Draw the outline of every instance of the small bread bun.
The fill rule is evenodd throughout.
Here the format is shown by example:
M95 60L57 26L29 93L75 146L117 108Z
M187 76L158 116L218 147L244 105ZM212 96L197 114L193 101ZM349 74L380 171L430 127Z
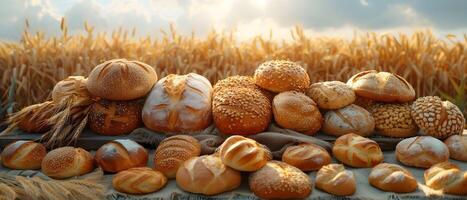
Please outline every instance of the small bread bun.
M265 165L268 161L272 159L272 155L270 151L264 146L258 143L254 140L237 135L228 137L224 142L219 148L218 152L221 159L224 164L230 167L239 171L246 171L250 172L252 171L256 171Z
M464 128L465 120L463 115L459 108L455 105L448 101L442 101L439 97L435 96L427 96L418 98L412 105L412 109L411 113L413 118L415 122L425 134L435 137L439 139L444 139L452 135L457 135L461 134Z
M96 162L104 171L113 173L135 167L143 167L147 165L148 157L148 152L144 147L133 141L128 139L118 139L105 144L98 149L95 155Z
M456 165L452 163L448 162L441 162L443 163L438 163L432 166L432 167L425 171L424 176L426 185L431 188L436 190L440 190L444 193L458 195L467 195L467 172L462 170Z
M323 166L331 163L332 159L328 152L323 148L317 145L305 143L301 144L287 147L282 156L282 161L291 165L298 168L303 171L308 171L319 170Z
M449 151L446 145L441 141L433 137L429 136L417 136L415 137L407 138L398 143L396 147L396 156L399 161L407 166L411 166L423 168L428 168L437 163L444 162L449 159Z
M161 172L153 170L147 167L134 167L136 168L131 168L120 172L115 175L112 180L112 184L114 188L118 191L123 193L134 194L139 194L137 195L152 193L157 191L164 187L167 183L167 179Z
M345 169L344 165L340 164L329 164L324 166L317 172L316 177L316 187L319 189L331 194L339 196L349 196L355 193L356 189L356 181L353 172Z
M214 95L213 100L213 109L212 107L214 123L221 133L226 134L233 134L246 135L255 134L264 131L268 126L271 119L271 104L267 97L258 90L247 88L232 88L230 89L221 90Z
M178 168L187 160L193 157L199 156L201 153L201 146L199 142L194 137L187 135L177 135L166 138L162 141L158 146L155 152L154 159L154 168L158 171L162 172L166 177L171 178L175 178Z
M249 180L249 186L251 191L257 196L262 199L292 199L307 198L311 194L313 186L311 181L307 174L295 167L283 162L273 160L268 162L265 166L250 175Z
M375 130L379 135L391 137L401 137L405 138L415 136L418 130L417 126L413 120L411 114L411 109L410 105L406 103L402 104L389 104L377 103L373 105L367 110L372 114L375 121Z
M154 68L144 63L137 61L129 61L125 59L113 59L96 66L90 73L86 85L87 88L90 93L95 96L110 100L134 100L145 96L151 89L157 80L158 78Z
M373 132L375 126L375 122L372 116L368 111L361 107L353 104L347 106L336 110L331 110L327 111L324 115L324 123L322 129L323 132L329 135L338 136L336 137L349 133L354 133L363 136L370 136Z
M206 155L198 157L194 157L184 162L177 171L176 178L177 185L182 189L189 192L207 195L213 195L236 189L241 183L241 176L240 172L234 170L224 165L219 157L211 155Z
M69 76L67 78L56 83L51 93L52 95L52 100L55 102L60 102L61 99L65 97L69 96L73 94L77 96L78 97L82 96L86 96L86 97L90 95L86 87L86 83L87 79L85 77L81 76Z
M226 78L219 81L214 85L213 92L214 95L221 90L225 89L238 88L247 88L259 90L262 93L272 102L273 97L274 99L274 95L272 92L265 90L261 88L257 85L255 83L253 77L249 76L242 76L234 75L236 76L231 76Z
M79 176L91 172L94 168L94 160L91 154L87 151L81 148L67 147L61 147L48 152L42 161L41 166L42 172L46 175L52 178L57 179L63 179L75 176Z
M340 161L347 165L354 167L372 167L382 162L383 160L383 154L378 144L374 141L370 139L357 135L357 134L350 133L337 138L333 146L332 151L335 158Z
M282 60L273 60L262 63L256 70L254 76L255 84L264 89L277 93L293 90L301 91L305 91L310 85L310 80L308 75L305 69L304 69L298 64L294 62Z
M367 71L364 71L356 74L349 79L347 83L354 91L357 95L377 101L386 102L401 102L399 103L409 102L415 99L415 92L412 86L402 77L398 75L385 72L378 72L375 70L371 70Z
M323 122L323 118L315 102L310 98L304 94L296 91L287 91L279 94L274 97L273 104L273 110L274 118L276 122L279 126L309 135L313 135L320 129Z
M370 173L368 180L371 185L381 190L390 192L403 193L408 193L417 190L418 186L416 179L411 172L404 168L396 164L385 163L381 163L373 168Z
M90 109L88 121L89 126L91 130L102 135L121 135L129 133L142 125L141 115L142 105L136 101L116 101L100 100L100 101L93 103Z
M211 124L212 117L211 104L212 87L210 82L203 76L194 73L190 73L186 75L179 75L171 74L158 81L150 93L145 103L142 113L143 122L148 128L157 132L174 133L183 133L203 130Z
M467 135L455 135L451 136L447 139L444 142L448 148L449 150L450 158L462 161L467 162Z
M41 163L47 152L45 146L39 143L31 141L20 140L15 142L11 143L6 146L1 154L1 157L3 161L3 166L11 169L20 170L29 170L40 169Z
M324 109L338 109L346 106L351 104L356 100L356 96L353 90L346 84L342 82L338 81L328 81L324 82L320 82L312 84L308 90L306 94L314 100L317 104L319 108Z
M47 102L32 105L24 108L23 107L22 111L29 110L26 115L30 117L24 117L19 121L17 125L20 130L30 133L42 133L47 131L51 129L52 124L50 124L47 120L53 116L53 108L54 106L52 101L45 101Z

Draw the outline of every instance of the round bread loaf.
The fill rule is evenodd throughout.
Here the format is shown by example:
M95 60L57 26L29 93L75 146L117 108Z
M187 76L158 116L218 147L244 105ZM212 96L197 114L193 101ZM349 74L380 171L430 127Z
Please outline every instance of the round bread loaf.
M214 123L221 133L228 134L233 134L246 135L255 134L264 131L268 126L271 119L271 105L267 97L257 90L248 88L233 88L229 89L221 90L214 95L213 100L213 115Z
M61 98L67 97L71 95L76 95L77 97L84 96L88 97L90 95L86 87L86 84L87 80L85 77L81 76L69 76L67 78L56 83L51 93L52 95L52 100L55 102L60 102Z
M300 169L300 170L305 171L319 170L323 166L331 163L332 159L328 152L323 148L317 145L306 143L301 144L287 147L282 156L282 161Z
M467 135L453 135L444 141L445 145L447 146L449 150L450 158L462 161L467 162Z
M187 135L176 135L167 138L162 141L158 146L155 153L154 158L154 168L159 171L163 173L166 177L170 178L174 178L176 174L179 167L187 160L193 157L199 156L201 152L201 146L199 142L194 137Z
M90 93L95 96L110 100L131 100L143 97L149 92L157 80L158 78L154 68L144 63L136 61L129 61L125 59L113 59L98 65L90 72L86 85L87 88Z
M456 165L452 163L448 162L441 162L443 163L438 163L432 166L432 167L425 171L424 176L426 185L431 188L436 190L440 190L444 193L458 195L467 195L467 171L463 171Z
M399 161L407 166L411 166L423 168L428 168L437 163L444 162L449 159L449 151L446 145L441 141L433 137L429 136L417 136L415 137L407 138L398 143L396 147L396 156Z
M452 135L456 135L461 134L464 128L465 120L462 113L459 108L455 105L448 101L442 101L439 97L435 96L427 96L418 98L412 105L412 109L411 111L412 117L420 129L426 134L440 139L444 139Z
M141 115L142 105L136 101L116 101L100 100L100 101L93 103L90 109L89 114L88 123L91 130L102 135L120 135L127 134L142 125Z
M342 82L338 81L328 81L324 82L320 82L312 84L308 90L306 94L314 100L317 104L319 108L324 109L338 109L346 106L351 104L356 100L356 96L353 90L346 84Z
M400 102L402 103L411 101L415 99L415 92L412 86L402 77L398 75L385 72L378 72L375 70L371 70L367 71L364 71L356 74L349 79L347 83L354 91L357 95L377 101L386 102Z
M274 97L273 104L272 108L273 108L274 119L279 126L309 135L315 134L321 127L323 120L322 116L315 102L310 98L304 94L296 91L287 91L279 94Z
M30 117L22 117L20 121L19 121L17 125L20 130L30 133L42 133L47 131L51 129L52 124L47 120L53 116L53 110L54 106L52 101L45 101L47 102L32 105L22 109L22 111L28 110L26 114L26 115Z
M214 95L221 90L225 89L238 88L247 88L259 90L262 93L272 102L273 97L274 99L274 95L273 93L263 89L256 85L254 81L254 78L250 76L242 76L234 75L236 76L231 76L226 78L219 81L214 85L213 92Z
M370 106L368 110L372 115L375 121L375 132L380 135L391 137L401 137L405 138L415 136L418 130L417 126L413 120L411 114L411 109L410 105L406 103L402 104L389 104L377 103L371 106Z
M411 172L404 168L396 164L385 163L381 163L373 168L370 173L368 180L371 185L381 190L390 192L403 193L408 193L417 190L418 186L416 179Z
M363 136L370 136L373 132L375 126L375 122L372 116L368 111L361 107L353 104L347 106L336 110L331 110L327 111L324 115L324 123L322 129L323 132L330 135L337 136L337 137L348 133L354 133Z
M182 189L189 192L207 195L213 195L236 189L241 183L241 176L240 172L234 170L224 165L219 157L211 155L206 155L198 157L194 157L184 162L177 171L176 178L177 185Z
M319 189L331 194L339 196L349 196L355 193L356 189L356 181L353 172L345 169L344 165L340 164L329 164L324 166L317 172L316 177L316 187Z
M104 171L113 173L135 167L143 167L147 165L148 157L148 152L144 147L133 141L128 139L118 139L102 145L96 152L95 157L96 162Z
M335 158L340 161L347 165L354 167L372 167L382 162L383 160L383 154L378 144L374 141L370 139L351 133L344 135L337 138L333 146L332 151Z
M94 168L94 160L91 154L87 151L81 148L67 147L61 147L48 152L42 161L41 166L42 172L46 175L52 178L57 179L63 179L75 176L79 176L91 172Z
M139 194L137 195L152 193L157 191L164 187L167 183L167 179L161 172L153 170L147 167L134 167L136 168L131 168L120 172L115 175L112 180L112 184L115 189L120 192L131 194Z
M356 98L355 102L353 104L357 105L363 108L367 109L375 103L375 101L374 100L363 97L357 95Z
M144 123L148 128L157 132L176 133L180 133L197 131L201 131L210 125L212 118L211 103L212 87L210 82L203 76L194 73L190 73L186 75L179 75L171 74L157 82L146 100L142 113Z
M272 161L268 162L265 166L250 175L249 180L249 186L251 191L257 196L262 199L299 199L308 197L311 193L313 188L312 183L308 175L301 171L297 168L286 163L278 161Z
M20 170L29 170L40 169L41 163L47 152L45 146L39 143L31 141L20 140L9 144L4 148L2 154L1 152L1 157L3 162L3 166L11 169Z
M277 93L293 90L301 91L305 91L310 85L310 80L308 75L305 69L304 69L298 64L294 62L282 60L273 60L262 63L255 71L254 76L255 84L264 89Z
M256 171L265 165L268 161L272 159L272 155L270 151L264 146L258 143L254 140L237 135L228 137L224 142L219 148L218 152L221 159L224 164L230 167L239 171Z

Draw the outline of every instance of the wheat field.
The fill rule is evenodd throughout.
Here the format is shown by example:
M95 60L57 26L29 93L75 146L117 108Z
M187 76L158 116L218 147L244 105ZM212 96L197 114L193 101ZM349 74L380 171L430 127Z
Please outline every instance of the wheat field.
M2 113L15 111L25 106L46 100L55 83L70 75L87 75L93 67L104 61L115 58L135 59L154 66L160 78L171 73L182 74L196 72L208 78L213 84L218 80L237 74L251 75L261 62L271 59L286 59L298 62L307 70L312 81L335 80L345 81L354 74L362 70L373 69L396 73L406 78L413 86L419 96L438 95L455 103L466 113L467 63L467 34L462 38L451 36L440 38L434 35L428 30L416 32L410 35L397 33L382 35L374 33L359 33L351 39L332 37L308 37L300 26L290 31L292 40L275 40L258 36L246 41L238 41L234 33L226 33L212 32L202 38L191 35L179 35L174 28L162 32L162 37L135 37L135 31L116 30L110 33L97 33L85 23L86 33L69 35L66 23L62 21L61 26L62 32L61 36L47 37L41 32L31 33L27 25L19 42L0 42L0 75L2 79L0 83L0 91L2 95Z

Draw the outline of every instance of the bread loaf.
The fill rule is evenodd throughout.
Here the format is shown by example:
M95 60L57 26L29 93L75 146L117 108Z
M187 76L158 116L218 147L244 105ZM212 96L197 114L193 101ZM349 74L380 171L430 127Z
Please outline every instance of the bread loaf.
M256 70L254 76L255 84L264 89L277 93L293 90L301 91L305 91L310 85L310 80L308 75L305 69L304 69L298 64L294 62L282 60L273 60L262 63Z
M40 169L42 160L45 156L47 152L45 146L39 143L31 141L20 140L9 144L4 148L2 154L1 152L1 157L3 162L3 166L11 169L20 170L29 170Z
M120 172L115 175L112 180L112 184L115 189L120 192L131 194L138 194L138 195L151 193L159 190L165 186L167 182L167 179L161 172L153 170L147 167L134 167L136 168L131 168Z
M383 160L383 154L378 144L374 141L360 136L352 133L347 134L337 138L333 146L332 151L335 158L340 161L347 165L354 167L372 167L382 162Z
M225 140L223 144L219 148L218 152L221 159L224 164L230 167L239 171L255 171L259 169L265 165L268 161L272 159L272 155L270 151L264 146L258 143L254 140L237 135L234 135Z
M165 139L160 143L156 150L154 157L154 168L158 171L162 172L166 177L170 178L174 178L176 174L179 167L187 160L193 157L199 156L201 152L201 146L199 142L193 137L188 135L177 135Z
M113 173L135 167L143 167L147 165L148 157L148 152L144 147L133 141L128 139L118 139L105 144L99 148L96 152L95 157L96 162L104 171Z
M55 102L60 102L62 98L63 98L67 97L71 95L75 95L77 97L85 96L89 96L90 95L86 87L86 84L87 80L85 77L81 76L69 76L69 77L56 83L51 93L52 95L52 100Z
M316 187L319 189L331 194L339 196L349 196L355 193L356 189L356 181L354 175L350 170L346 170L342 164L329 164L324 166L317 172L316 177Z
M20 121L19 121L17 125L19 129L26 132L33 133L42 133L47 131L51 129L52 124L48 121L49 118L53 116L53 106L54 106L52 101L45 101L47 102L32 105L22 109L21 113L22 112L26 111L25 116L29 116L27 117L22 117Z
M214 85L213 92L214 95L218 92L225 89L240 88L245 88L254 89L259 91L267 97L271 102L274 97L274 93L271 92L263 89L256 85L254 81L254 78L250 76L240 76L236 75L234 76L230 76L226 78L219 81Z
M198 131L205 129L211 122L212 118L211 103L212 87L210 82L203 76L194 73L190 73L186 75L179 75L171 74L164 78L158 81L151 91L145 103L143 110L143 123L150 129L161 132L180 133Z
M91 154L85 150L81 148L67 147L61 147L48 152L42 161L41 166L42 172L46 175L52 178L57 179L63 179L75 176L79 176L91 172L94 168L94 162L93 158Z
M314 100L317 104L319 108L324 109L338 109L346 106L351 104L355 101L356 97L355 93L349 86L342 82L338 81L327 81L325 82L320 82L312 84L308 90L307 90L306 94Z
M444 193L458 195L467 195L467 171L461 171L459 167L453 163L447 162L441 162L443 163L438 163L432 166L432 167L425 171L424 176L426 185L431 188L436 190L440 190Z
M417 126L413 120L411 114L411 109L410 105L406 103L402 104L389 104L377 103L369 107L369 111L372 115L375 121L375 132L380 135L391 137L402 137L406 138L408 137L415 136L418 130Z
M234 170L224 165L219 157L211 155L205 155L198 157L194 157L184 162L177 171L176 178L177 185L182 189L189 192L207 195L213 195L232 190L240 186L241 180L241 176L240 172Z
M91 130L102 135L120 135L127 134L137 128L141 126L142 122L141 117L141 112L142 106L139 102L135 101L116 101L100 100L100 101L93 103L91 107L89 112L88 123Z
M323 166L331 163L332 159L328 152L323 148L317 145L305 143L301 144L287 147L282 156L282 161L287 163L298 168L303 171L307 171L318 170Z
M373 168L370 173L368 180L371 185L381 190L390 192L403 193L408 193L417 190L418 186L416 179L411 172L398 165L394 164L386 163L381 163Z
M449 150L450 158L462 161L467 162L467 135L455 135L451 136L447 139L444 142L448 148Z
M375 126L375 122L373 118L369 112L363 108L353 104L347 106L336 110L331 110L327 111L324 115L324 123L322 129L324 133L335 136L340 136L349 133L354 133L363 136L368 136L372 134Z
M433 137L429 136L417 136L415 137L407 138L398 143L396 147L396 156L399 161L407 166L411 166L423 168L428 168L437 163L444 162L449 159L449 151L445 144L441 141Z

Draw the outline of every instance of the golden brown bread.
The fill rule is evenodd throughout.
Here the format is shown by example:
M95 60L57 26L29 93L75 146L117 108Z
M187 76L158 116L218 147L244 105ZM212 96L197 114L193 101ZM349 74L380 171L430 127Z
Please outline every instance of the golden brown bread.
M47 152L45 146L39 143L31 141L20 140L9 144L3 149L3 151L1 154L1 160L3 160L3 166L11 169L20 170L29 170L40 169L42 160L45 156Z
M273 60L271 61L267 61L261 64L255 71L254 76L255 84L264 89L277 93L293 90L301 91L305 91L310 85L310 80L308 75L305 69L304 69L298 64L294 62L282 60Z
M287 147L282 156L282 161L298 168L303 171L307 171L318 170L323 166L331 163L332 159L328 152L323 148L317 145L306 143L301 144Z
M467 135L455 135L451 136L444 141L449 150L450 158L462 161L467 162Z
M133 141L128 139L118 139L102 145L96 152L95 157L96 162L104 171L113 173L135 167L143 167L147 165L148 157L148 152L144 147Z
M335 158L340 161L347 165L354 167L372 167L382 162L383 160L383 154L378 144L374 141L370 139L351 133L344 135L337 138L333 146L332 151Z
M157 132L180 133L200 131L210 125L212 119L211 110L211 103L212 87L210 82L203 76L194 73L190 73L186 75L179 75L171 74L158 81L151 91L145 103L142 114L144 124L149 128Z
M142 125L141 115L142 105L137 101L111 101L103 99L97 102L93 103L90 109L89 114L88 123L91 130L102 135L120 135L127 134Z
M53 110L54 105L52 101L45 101L47 102L32 105L22 109L22 111L27 110L29 110L26 115L30 117L23 117L17 124L18 128L26 132L33 133L40 133L48 131L51 128L52 124L47 120L54 115Z
M237 135L233 135L226 139L222 145L218 148L218 153L223 163L228 166L236 170L241 171L255 171L259 169L265 165L268 161L272 159L272 155L270 151L264 146L258 143L254 140Z
M115 175L112 180L112 184L115 189L120 192L131 194L138 194L138 195L151 193L155 192L159 190L165 186L167 182L167 178L160 172L147 167L134 167L136 168L131 168L120 172Z
M282 92L274 97L273 102L273 112L275 121L279 126L309 135L313 135L318 132L323 122L323 118L315 102L310 98L304 94L296 91L285 91L287 92Z
M372 134L375 126L375 122L373 118L369 112L363 108L353 104L347 106L336 110L331 110L327 111L324 115L324 123L322 129L323 132L329 135L340 136L349 133L354 133L363 136L368 136Z
M75 176L79 176L91 172L94 168L94 160L91 154L85 150L81 148L76 148L67 146L55 149L47 153L47 154L42 161L41 166L42 172L46 175L52 178L57 179L63 179Z
M418 130L417 126L413 120L411 114L411 109L410 105L406 103L400 104L377 103L368 108L368 110L372 115L375 121L375 132L380 135L391 137L408 137L415 136Z
M85 96L90 96L89 92L86 87L86 83L87 79L85 77L81 76L70 76L58 82L57 82L53 89L51 93L52 99L55 102L60 102L62 98L63 98L67 97L71 95L75 95L76 97Z
M242 76L236 75L234 76L230 76L224 79L220 80L214 85L213 92L214 95L221 90L235 88L245 88L254 89L259 91L265 95L271 102L274 97L274 93L271 92L263 89L256 85L254 81L254 78L250 76Z
M353 90L346 84L342 82L338 81L327 81L325 82L320 82L312 84L308 90L307 90L306 94L314 100L317 104L319 108L324 109L338 109L346 106L352 104L356 100L356 96Z
M176 174L179 167L187 160L193 157L199 156L201 152L201 146L199 142L194 137L187 135L176 135L167 138L162 141L158 146L155 153L154 158L154 168L158 171L162 172L166 177L170 178L174 178Z
M241 180L241 176L240 172L234 170L223 164L219 157L212 155L205 155L198 157L194 157L184 162L177 171L176 178L177 185L182 189L189 192L207 195L213 195L232 190L240 186Z
M90 72L86 85L87 88L90 93L95 96L110 100L134 100L146 96L157 80L157 75L153 67L138 61L129 61L125 59L113 59L98 65Z
M316 177L316 187L319 189L331 194L339 196L349 196L355 193L356 189L356 181L353 172L345 169L344 165L340 164L329 164L324 166L317 172Z
M408 193L417 190L418 186L416 179L410 171L396 164L385 163L381 163L373 168L370 173L368 180L371 185L381 190L390 192L403 193Z
M449 151L446 145L441 141L433 137L429 136L417 136L415 137L407 138L398 143L396 147L396 156L399 161L407 166L411 166L423 168L428 168L437 163L444 162L449 159Z
M431 188L436 190L440 190L447 194L462 195L467 195L467 171L461 171L459 167L453 163L447 162L443 162L434 165L430 168L425 171L424 176L426 185Z
M286 163L278 161L273 161L268 162L265 166L257 171L250 174L249 179L249 186L251 191L257 196L262 199L294 199L305 198L309 196L312 191L313 185L308 175L303 172L297 168Z

